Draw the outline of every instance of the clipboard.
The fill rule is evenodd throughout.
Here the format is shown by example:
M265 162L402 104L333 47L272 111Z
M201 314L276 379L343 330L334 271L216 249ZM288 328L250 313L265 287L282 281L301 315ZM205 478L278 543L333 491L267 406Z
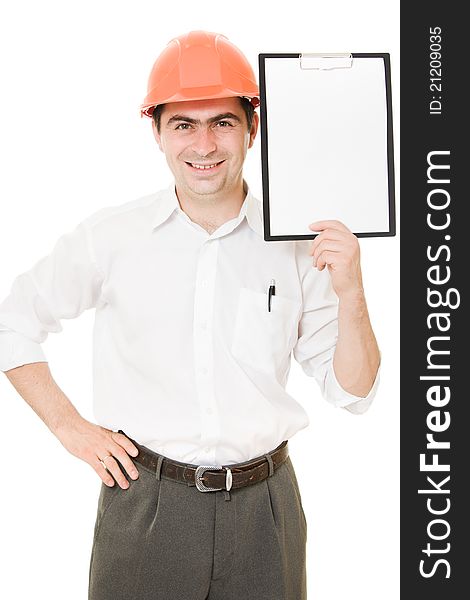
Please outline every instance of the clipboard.
M265 241L313 239L317 234L307 227L312 222L325 219L341 220L357 237L395 236L396 231L390 55L386 53L304 54L298 53L278 54L259 54L261 147L264 235Z

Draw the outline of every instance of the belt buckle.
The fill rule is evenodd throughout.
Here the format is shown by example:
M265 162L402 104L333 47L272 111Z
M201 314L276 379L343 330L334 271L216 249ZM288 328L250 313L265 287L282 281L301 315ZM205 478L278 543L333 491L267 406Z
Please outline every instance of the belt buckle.
M232 486L232 473L230 468L217 465L213 466L205 465L200 465L196 468L195 475L195 483L198 490L202 492L217 491L223 490L225 488L215 488L209 487L204 484L202 480L204 473L209 470L226 470L225 490L229 491Z

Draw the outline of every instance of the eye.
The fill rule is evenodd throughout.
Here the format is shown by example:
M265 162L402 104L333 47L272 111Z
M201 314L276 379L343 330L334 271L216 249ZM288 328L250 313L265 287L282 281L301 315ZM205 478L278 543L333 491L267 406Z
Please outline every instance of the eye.
M217 126L218 125L222 127L230 127L234 126L228 121L224 120L217 122Z
M190 124L188 123L179 123L175 128L175 130L182 130L186 129L190 127Z

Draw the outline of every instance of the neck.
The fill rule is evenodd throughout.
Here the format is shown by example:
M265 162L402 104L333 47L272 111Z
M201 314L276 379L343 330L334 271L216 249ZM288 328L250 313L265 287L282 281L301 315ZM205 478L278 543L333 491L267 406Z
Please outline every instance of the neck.
M198 194L176 183L175 188L176 194L181 208L189 217L193 221L197 223L211 223L215 226L219 226L231 219L237 217L239 213L247 192L244 181L241 177L240 180L232 189L212 194Z

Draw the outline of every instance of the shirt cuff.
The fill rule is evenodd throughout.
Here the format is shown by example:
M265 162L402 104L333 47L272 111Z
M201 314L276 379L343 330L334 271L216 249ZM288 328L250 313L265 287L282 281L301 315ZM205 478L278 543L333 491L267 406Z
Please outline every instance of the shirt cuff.
M325 388L326 396L329 401L337 407L345 408L349 411L355 414L363 414L369 407L376 394L378 388L380 377L380 365L379 365L374 382L368 394L364 397L356 396L348 392L341 386L336 377L332 362L326 378Z
M17 332L11 331L0 330L0 371L4 372L16 367L35 362L48 362L40 344Z

